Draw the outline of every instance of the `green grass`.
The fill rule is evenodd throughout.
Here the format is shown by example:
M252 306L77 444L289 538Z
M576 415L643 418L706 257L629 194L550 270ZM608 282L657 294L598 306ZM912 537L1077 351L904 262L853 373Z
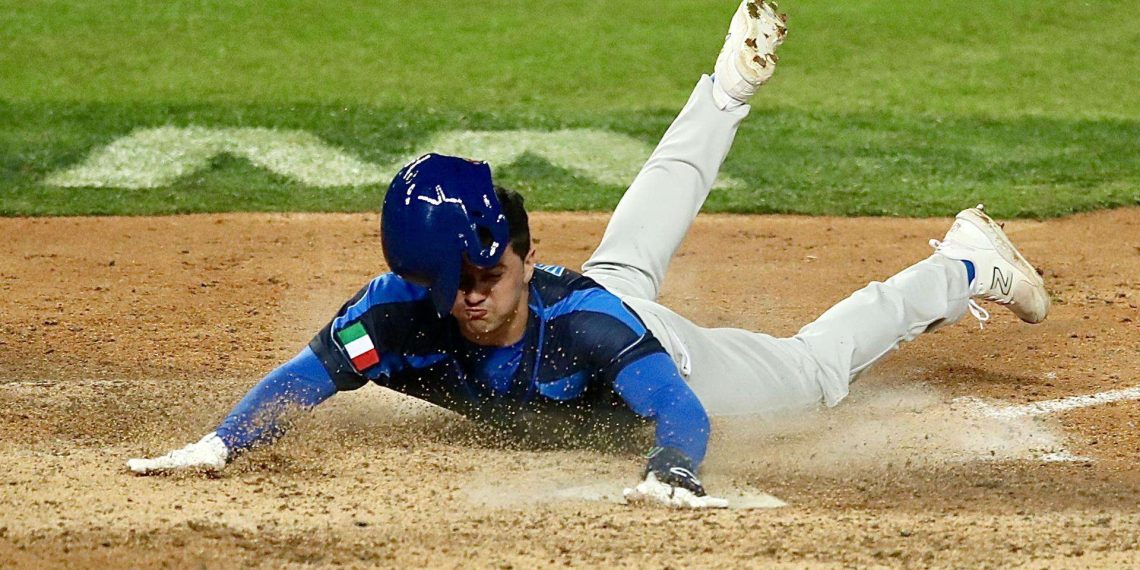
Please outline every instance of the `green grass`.
M472 3L289 1L0 1L0 215L129 214L240 210L373 210L382 188L320 190L299 185L233 158L219 157L208 170L157 190L57 189L40 183L46 174L80 161L87 153L138 128L163 125L256 126L304 129L371 162L387 162L438 129L601 127L654 143L684 100L700 72L709 72L735 2L598 0L531 2L502 0ZM1000 215L1046 217L1082 210L1140 203L1140 72L1140 3L1125 0L1088 3L1017 0L984 3L787 0L792 35L781 51L780 69L744 126L724 170L746 186L713 194L709 211L916 215L945 215L979 200ZM616 203L621 187L601 187L531 156L495 170L499 181L523 190L538 209L606 209Z
M825 114L786 109L756 111L742 128L723 171L745 182L742 188L714 192L707 205L710 211L890 215L944 215L982 200L998 215L1044 217L1101 207L1140 203L1140 156L1136 151L1137 122L1121 120L994 119L898 117L881 113ZM86 153L140 126L205 124L223 126L260 126L308 130L372 163L385 163L407 152L430 133L442 128L483 129L600 127L653 143L672 119L672 112L577 114L574 118L493 113L423 112L412 114L403 109L314 105L89 105L0 105L0 122L14 127L0 132L0 213L8 215L172 213L241 210L268 211L364 211L377 209L383 187L322 189L306 187L223 155L205 171L184 177L172 186L149 190L50 188L39 183L49 172L79 162ZM623 188L602 186L556 167L539 157L526 156L514 164L495 168L497 182L523 191L535 209L609 209L615 204Z

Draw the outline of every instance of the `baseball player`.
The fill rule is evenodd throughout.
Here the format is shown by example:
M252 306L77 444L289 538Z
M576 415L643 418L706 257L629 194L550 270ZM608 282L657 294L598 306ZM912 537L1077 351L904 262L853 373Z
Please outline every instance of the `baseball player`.
M932 255L883 282L872 283L837 304L789 339L738 329L700 327L655 302L672 257L705 200L756 90L770 78L777 62L775 51L786 36L785 19L765 0L744 0L735 14L712 77L702 76L688 101L617 206L599 246L580 272L536 263L522 197L494 185L488 164L429 153L404 167L392 180L381 211L381 247L391 272L375 278L350 299L299 354L263 378L216 428L200 441L160 457L129 460L128 469L140 474L187 468L221 469L241 452L281 436L280 414L291 408L309 409L339 392L357 389L370 381L492 424L509 426L544 416L582 420L606 416L642 418L655 424L655 442L639 484L624 493L629 501L693 508L724 507L727 501L708 495L697 477L710 434L709 416L754 414L837 405L847 394L851 379L904 341L959 320L968 311L983 322L989 318L978 298L1003 304L1028 323L1044 320L1050 304L1040 277L980 207L961 212Z

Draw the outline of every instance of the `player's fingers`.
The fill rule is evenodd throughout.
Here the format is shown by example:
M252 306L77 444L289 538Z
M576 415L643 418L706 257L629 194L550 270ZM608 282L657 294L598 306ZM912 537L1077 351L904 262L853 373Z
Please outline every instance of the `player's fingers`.
M667 503L660 497L658 497L640 492L635 489L626 489L624 496L627 504L639 506L652 505L660 506Z
M701 509L706 508L727 508L729 502L725 499L709 496L698 496L686 489L681 488L677 488L674 493L673 498L676 506L687 508Z
M623 495L627 501L633 504L644 504L648 503L665 504L669 504L671 488L654 480L655 481L644 481L634 488L628 488L624 490Z
M135 473L142 474L146 472L147 468L145 463L143 459L137 458L132 458L127 461L127 466L129 470Z
M127 465L132 472L139 474L146 474L155 472L189 468L202 469L213 471L220 470L225 466L229 452L223 441L214 433L210 433L198 442L159 457L149 458L137 458L128 460Z
M135 473L144 475L153 472L164 469L164 462L162 461L165 457L157 458L133 458L127 461L128 469Z
M708 496L698 496L685 488L668 486L655 480L649 481L642 481L636 488L625 488L623 495L627 502L632 505L654 505L681 508L701 509L706 508L727 508L729 504L726 499Z

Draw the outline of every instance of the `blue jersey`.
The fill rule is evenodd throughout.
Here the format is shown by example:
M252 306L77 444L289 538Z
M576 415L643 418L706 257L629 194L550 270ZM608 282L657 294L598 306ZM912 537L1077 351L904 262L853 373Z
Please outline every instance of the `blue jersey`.
M228 417L218 431L231 449L245 447L267 432L251 419L265 420L266 412L287 402L310 407L339 391L353 390L371 382L477 419L509 424L544 417L604 418L610 424L615 415L656 421L657 445L679 450L696 465L704 457L709 429L706 413L659 342L631 309L593 280L562 267L537 265L529 286L529 316L523 340L509 347L476 346L462 337L453 316L438 317L425 289L390 273L375 278L344 305L298 357L267 376Z

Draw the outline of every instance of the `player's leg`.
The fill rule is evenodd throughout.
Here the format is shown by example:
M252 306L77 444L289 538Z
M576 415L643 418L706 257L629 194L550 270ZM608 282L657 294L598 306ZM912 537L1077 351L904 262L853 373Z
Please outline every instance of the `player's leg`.
M666 350L675 350L678 343L685 352L679 357L671 352L680 365L688 358L691 371L688 382L711 415L769 414L783 411L809 409L822 403L833 406L847 396L850 381L857 373L905 341L940 325L957 321L967 310L968 291L965 268L961 262L936 255L910 267L882 283L872 283L840 302L790 338L775 338L765 334L730 328L705 329L695 326L677 315L630 302L633 308L660 339L653 325L660 321L674 344L666 344Z
M974 299L985 299L1004 304L1025 322L1040 322L1048 313L1049 301L1041 278L1010 242L1000 227L977 209L962 211L933 256L908 268L884 282L870 284L837 304L791 338L780 339L737 329L703 329L652 303L630 303L673 354L679 344L690 362L689 382L710 413L716 415L766 413L814 406L821 402L834 406L847 395L851 379L904 342L960 319L968 310L983 321L989 317Z
M617 206L599 246L583 267L583 272L619 296L652 300L656 298L670 262L712 187L722 163L733 142L737 128L750 109L744 102L770 77L775 66L774 50L782 41L785 31L782 20L768 5L759 0L744 0L734 17L724 49L716 65L715 81L707 76L701 78L687 103L676 118Z

